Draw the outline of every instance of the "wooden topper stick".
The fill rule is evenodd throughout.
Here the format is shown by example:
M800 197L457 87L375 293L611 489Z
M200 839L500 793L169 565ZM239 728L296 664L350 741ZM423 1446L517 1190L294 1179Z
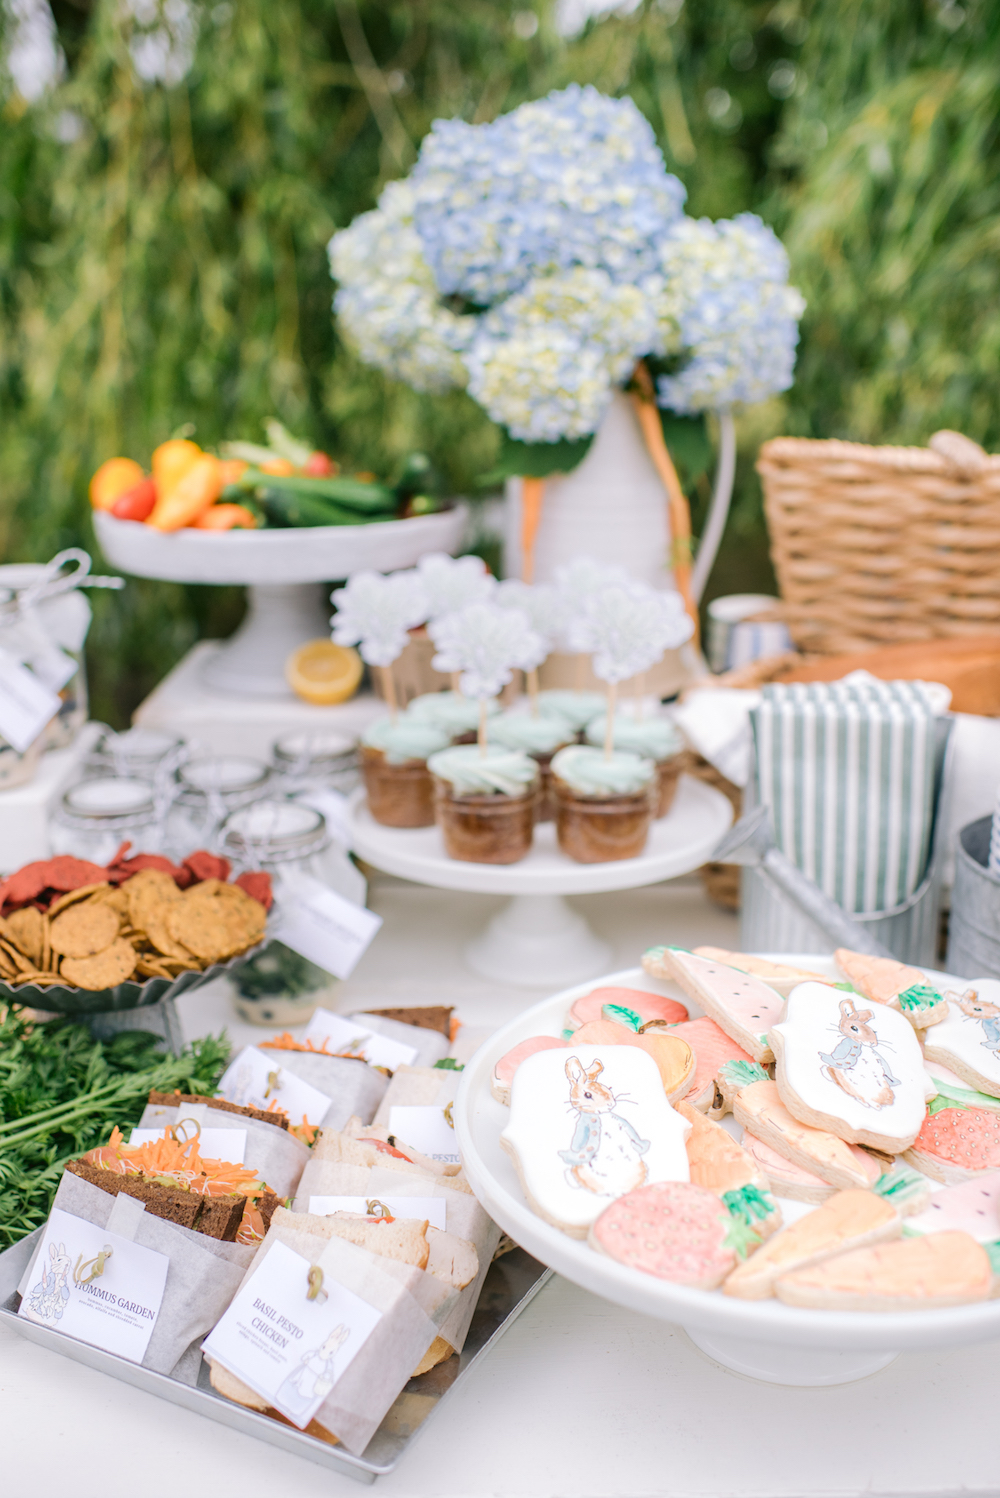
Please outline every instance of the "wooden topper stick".
M480 698L479 705L479 721L477 739L481 757L485 757L487 753L487 707L485 698Z
M607 717L604 750L605 759L610 759L614 746L614 724L617 702L617 683L612 682L608 684L607 699Z
M394 676L391 665L379 667L383 689L383 694L389 709L391 720L395 721L398 709L398 704Z
M539 711L538 707L539 679L537 666L526 673L526 684L530 705L531 716L537 718Z
M460 685L460 672L450 672L451 691L457 695L460 695L461 690Z
M629 392L648 453L667 493L669 521L672 539L672 565L676 586L694 626L694 643L698 644L700 627L698 612L691 590L692 544L690 509L665 442L651 376L644 361L638 360Z
M522 563L522 580L530 584L534 577L534 547L541 516L545 478L522 477L521 498L522 509L521 526Z
M644 713L644 700L646 677L646 672L639 672L635 679L635 714L637 720L642 720Z

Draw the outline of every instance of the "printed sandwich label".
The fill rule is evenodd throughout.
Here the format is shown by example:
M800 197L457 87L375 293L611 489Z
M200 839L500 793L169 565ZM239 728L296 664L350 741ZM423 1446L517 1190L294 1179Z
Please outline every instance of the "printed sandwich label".
M416 1048L377 1033L368 1026L353 1018L346 1018L321 1008L316 1010L304 1033L303 1040L329 1052L354 1056L376 1066L383 1066L392 1071L403 1065L412 1065L419 1053Z
M347 979L382 925L382 918L362 906L356 905L316 879L303 873L288 873L278 881L270 935L339 979Z
M305 1121L315 1126L321 1123L330 1106L331 1098L317 1088L282 1068L278 1058L281 1052L263 1051L247 1045L229 1065L219 1084L218 1096L241 1106L249 1106L266 1111L275 1106L287 1113L290 1126L298 1127Z
M383 1314L349 1290L326 1277L310 1300L310 1262L280 1242L274 1243L202 1346L205 1355L221 1364L302 1430L308 1425L380 1321Z
M55 1207L49 1217L18 1315L37 1324L47 1326L138 1364L144 1357L162 1303L169 1261L168 1257Z
M451 1119L451 1108L430 1105L414 1106L395 1105L390 1107L389 1132L403 1143L431 1158L446 1163L460 1164L460 1156L457 1138Z
M243 1165L245 1156L247 1131L242 1129L203 1128L197 1135L198 1154L204 1159L220 1160L230 1164ZM163 1138L165 1129L134 1127L128 1142L130 1147L148 1143L155 1143ZM175 1128L179 1136L183 1138L182 1119ZM193 1139L196 1132L192 1129L188 1137Z
M23 754L36 740L51 720L60 711L61 701L59 695L7 651L0 648L0 733L19 754Z
M446 1231L446 1202L440 1198L413 1196L381 1196L376 1199L359 1196L314 1196L309 1199L309 1213L319 1215L331 1215L336 1212L342 1211L378 1217L407 1218L427 1221L429 1225L442 1231Z

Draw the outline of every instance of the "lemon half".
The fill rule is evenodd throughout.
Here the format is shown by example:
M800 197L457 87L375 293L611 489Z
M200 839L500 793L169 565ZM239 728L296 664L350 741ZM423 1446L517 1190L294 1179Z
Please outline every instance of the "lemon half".
M363 675L363 662L355 649L334 644L330 639L321 638L307 642L291 653L286 662L285 675L290 687L299 698L314 705L332 705L347 701L356 691Z

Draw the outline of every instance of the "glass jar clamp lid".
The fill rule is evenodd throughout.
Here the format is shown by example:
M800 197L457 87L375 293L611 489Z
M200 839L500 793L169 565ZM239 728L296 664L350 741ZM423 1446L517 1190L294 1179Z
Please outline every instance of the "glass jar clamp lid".
M304 870L312 857L327 848L329 837L325 819L319 811L298 801L274 796L258 800L231 813L222 826L220 840L222 850L236 861L250 865L290 867L298 863Z

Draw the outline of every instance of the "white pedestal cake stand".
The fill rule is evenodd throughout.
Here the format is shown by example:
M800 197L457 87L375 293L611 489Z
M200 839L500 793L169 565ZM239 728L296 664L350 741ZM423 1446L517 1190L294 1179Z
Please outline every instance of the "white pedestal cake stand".
M205 680L219 691L255 696L291 697L283 671L290 652L307 640L329 634L330 605L321 584L342 580L363 569L386 571L412 566L426 553L457 550L467 522L467 509L460 505L436 514L363 525L215 532L187 528L166 535L143 523L119 520L104 512L94 512L95 533L106 559L121 571L143 577L189 583L245 585L248 590L248 611L242 626L204 666Z
M352 850L377 868L418 883L451 890L508 895L510 900L466 949L466 959L475 971L496 981L529 986L582 981L607 969L611 951L563 897L642 887L688 872L703 864L732 822L732 809L727 797L696 779L682 775L670 814L654 822L642 857L595 864L576 863L558 850L553 822L537 825L532 850L524 860L508 865L463 862L446 857L439 828L393 829L374 822L360 789L351 801Z

